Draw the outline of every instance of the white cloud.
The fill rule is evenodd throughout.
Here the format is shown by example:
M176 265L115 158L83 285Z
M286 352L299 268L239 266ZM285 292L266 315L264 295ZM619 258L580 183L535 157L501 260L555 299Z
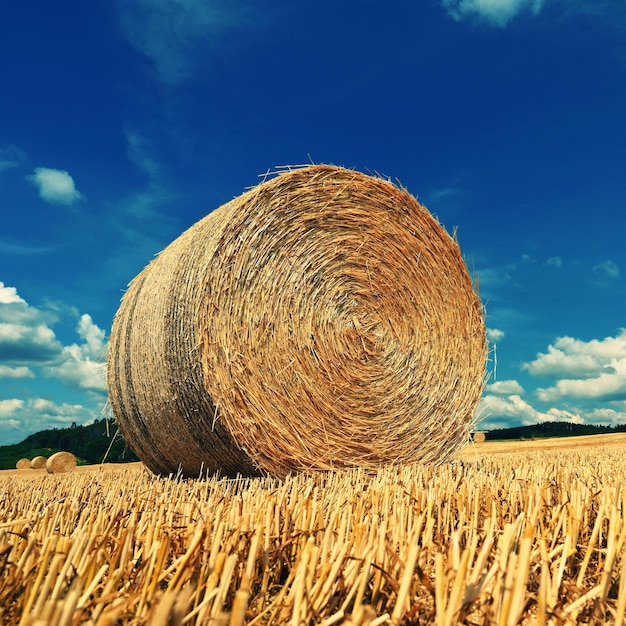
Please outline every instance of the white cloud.
M62 347L53 330L43 324L26 325L24 324L0 322L0 359L5 362L10 362L16 364L29 363L41 363L50 361L59 355Z
M497 427L509 427L513 425L529 425L549 421L571 422L580 424L585 422L584 416L580 412L556 408L551 408L546 411L539 411L518 394L513 394L506 396L486 395L481 400L479 411L484 415L484 423L483 427L487 428L497 423Z
M532 375L557 380L553 386L537 389L536 396L543 402L553 402L570 399L578 400L583 399L609 402L622 399L626 400L626 329L621 329L616 337L607 337L601 340L584 341L569 337L558 338L553 345L548 346L547 352L538 354L536 360L522 364L522 369L526 370Z
M486 386L486 392L495 395L520 395L524 393L523 387L515 380L505 380L503 381L497 381Z
M15 367L11 367L4 365L0 365L0 378L7 378L22 379L35 378L34 374L29 368L25 366Z
M624 410L621 411L610 408L597 408L590 411L585 415L585 421L592 424L615 425L620 425L626 423L626 403L624 403Z
M154 62L160 78L163 82L172 84L182 81L191 75L196 64L206 59L216 39L224 32L242 23L243 19L242 8L237 0L214 0L210 2L203 0L170 0L166 2L159 0L121 0L118 4L118 14L123 32L133 47Z
M493 395L486 395L481 400L479 412L484 415L487 421L491 415L497 418L507 418L512 421L526 425L548 420L549 418L547 414L539 412L527 402L521 398L520 394L512 394L505 397Z
M105 360L107 345L105 332L96 325L89 314L79 315L74 309L49 303L45 309L33 307L13 288L0 282L0 440L3 444L15 442L34 432L42 429L67 426L73 422L88 423L100 414L106 402ZM72 320L78 341L67 345L60 341L52 326L67 324L68 319ZM15 395L15 380L20 380L20 388L24 389L23 396ZM46 398L42 397L44 387ZM70 329L62 329L64 334Z
M7 441L16 442L24 439L27 435L40 430L66 427L75 422L79 424L86 424L91 422L99 415L99 411L77 404L63 402L56 403L48 399L40 398L33 398L25 401L20 399L0 400L0 441Z
M85 347L75 344L64 347L59 364L44 367L44 372L46 376L57 378L65 385L69 387L89 391L106 392L105 365L96 361L91 360L85 353Z
M537 377L544 377L557 379L565 377L590 377L595 375L598 371L599 365L598 361L593 355L582 353L571 353L559 347L560 338L556 343L556 346L549 345L547 353L538 354L536 360L522 364L522 369L529 371L530 374Z
M521 12L529 9L533 14L537 14L541 9L543 4L543 0L442 0L442 4L449 14L454 19L458 21L468 18L476 18L484 20L496 26L504 27L515 17Z
M19 166L26 158L25 153L17 147L11 144L0 146L0 172Z
M594 266L593 270L601 274L605 277L616 279L620 276L620 270L617 264L610 260L604 262Z
M15 414L18 410L24 406L24 401L20 399L6 399L4 400L0 400L0 419L4 419Z
M48 376L57 378L68 387L95 392L106 392L106 386L104 358L106 354L106 344L104 331L94 324L89 314L83 314L80 319L76 330L85 343L64 346L57 362L44 368L44 373Z
M616 337L607 337L601 340L592 340L587 342L566 336L558 338L553 345L548 346L548 352L538 354L535 360L523 364L522 369L526 370L533 376L557 379L589 379L597 377L606 372L606 368L617 360L626 360L626 329L621 329Z
M608 401L617 399L626 400L626 358L612 360L605 371L592 378L582 379L561 379L553 387L537 389L537 397L544 402L550 402L557 401L563 398L586 399L591 399Z
M16 303L25 304L25 301L21 297L17 295L17 291L15 287L7 287L4 283L0 281L0 304L7 304Z
M69 206L82 199L83 195L76 189L74 181L67 171L48 168L40 167L35 169L33 174L27 178L38 187L40 197L47 202L54 204L59 204Z
M550 408L545 414L548 418L543 421L568 422L578 424L582 424L586 422L584 414L578 411L574 412L568 410L556 408Z
M502 330L493 328L486 328L486 334L489 341L496 343L503 340L506 334Z
M80 337L85 341L84 350L85 355L92 359L103 359L106 352L106 347L105 332L96 325L89 314L83 314L80 318L77 330Z
M584 341L569 337L560 337L533 361L523 364L522 368L534 375L555 380L553 386L535 389L534 396L538 402L536 406L521 397L524 391L521 385L515 380L498 381L486 386L485 394L481 400L480 413L483 417L483 427L500 428L515 425L527 425L544 421L562 421L578 423L618 425L626 422L626 329L621 329L617 335L599 340Z

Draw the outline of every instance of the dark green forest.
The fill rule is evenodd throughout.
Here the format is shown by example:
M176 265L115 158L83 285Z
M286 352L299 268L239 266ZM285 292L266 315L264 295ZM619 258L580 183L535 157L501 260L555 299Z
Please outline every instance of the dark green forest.
M22 458L32 459L36 456L48 457L59 451L66 451L76 455L78 465L95 464L105 462L120 463L139 460L117 431L117 427L114 422L103 419L86 426L77 425L64 429L43 430L29 436L20 443L12 445L0 446L0 469L14 469L18 460Z
M622 432L626 432L626 425L607 426L601 425L575 424L568 422L544 422L527 426L512 427L505 429L486 431L485 438L487 441L504 440L514 440L535 439L557 437L566 437L615 433Z

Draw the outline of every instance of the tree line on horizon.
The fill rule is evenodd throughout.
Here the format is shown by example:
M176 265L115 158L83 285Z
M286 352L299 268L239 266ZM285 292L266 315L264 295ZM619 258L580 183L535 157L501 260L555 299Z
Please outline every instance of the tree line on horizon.
M118 431L114 421L104 418L86 426L74 424L67 428L43 430L28 436L20 443L0 447L0 470L15 468L18 460L24 458L32 459L36 456L48 457L59 451L68 451L76 456L78 464L123 463L139 461L138 458ZM575 424L568 422L545 422L526 426L517 426L503 429L485 430L485 441L533 439L555 437L566 437L626 432L626 424L611 426L605 425Z

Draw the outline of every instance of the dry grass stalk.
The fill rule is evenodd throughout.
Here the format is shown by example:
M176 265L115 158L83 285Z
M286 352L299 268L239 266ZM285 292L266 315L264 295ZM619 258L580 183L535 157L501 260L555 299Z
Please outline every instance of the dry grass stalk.
M16 469L30 469L31 467L31 462L30 460L26 458L22 458L17 461L16 465Z
M107 361L110 403L125 439L151 470L165 474L181 469L185 475L196 476L202 471L283 477L292 472L360 466L374 470L387 462L444 461L467 441L485 376L486 344L482 306L456 242L411 194L384 180L337 167L315 165L280 174L212 212L179 237L132 281L115 318Z
M35 456L30 462L30 467L34 469L42 469L46 467L47 459L46 457L42 456Z
M593 450L470 457L438 466L416 464L383 468L372 476L360 470L289 478L283 482L269 479L185 481L160 478L130 466L116 471L66 474L51 482L39 473L0 476L0 624L77 625L114 624L354 624L486 624L619 623L626 601L626 534L623 447L604 446Z
M77 462L76 458L71 452L61 451L54 454L47 460L46 467L48 473L56 474L68 472L76 468Z

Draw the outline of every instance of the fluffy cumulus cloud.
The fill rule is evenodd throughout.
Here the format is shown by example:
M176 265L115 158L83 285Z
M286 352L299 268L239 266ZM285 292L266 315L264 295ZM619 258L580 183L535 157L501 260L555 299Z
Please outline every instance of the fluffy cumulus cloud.
M442 0L442 4L452 18L458 21L468 18L475 18L480 19L499 27L504 27L515 17L521 12L528 11L536 15L541 9L543 4L543 0Z
M489 341L493 343L496 343L504 339L505 335L504 331L496 328L486 328L486 334Z
M536 390L539 399L545 402L554 402L563 398L576 399L590 399L603 401L626 400L626 359L614 359L607 364L604 369L590 378L582 379L561 379L553 386Z
M31 369L25 366L14 367L10 367L5 365L0 365L0 378L9 378L18 379L35 378L35 376Z
M485 420L493 427L507 427L515 425L529 425L549 421L556 421L576 423L584 423L584 419L579 413L557 408L551 408L546 411L540 411L518 394L512 394L507 396L489 395L484 396L481 401L480 414L485 416Z
M94 324L89 314L83 314L80 318L76 331L83 340L81 344L76 343L63 347L59 359L52 365L45 368L44 373L48 376L59 379L67 386L89 391L105 393L106 387L104 361L106 350L105 332Z
M25 304L25 302L17 293L17 289L14 287L5 286L4 282L0 282L0 304Z
M543 352L538 354L534 360L522 364L521 369L535 377L552 381L552 385L539 387L531 394L532 398L522 398L525 389L515 380L498 381L487 386L481 402L480 413L491 427L502 427L521 424L529 424L547 420L609 425L626 424L626 329L621 329L616 336L586 341L570 337L560 337Z
M547 352L538 354L534 360L523 364L522 369L526 370L535 377L550 378L560 380L595 380L608 374L619 376L626 362L626 329L621 329L617 336L596 340L584 341L567 336L558 338L553 345L548 346Z
M84 423L99 416L106 401L106 389L104 363L107 342L104 331L97 326L88 314L77 316L69 309L64 313L74 321L73 331L79 340L67 345L58 338L53 326L67 324L67 320L61 319L59 311L48 311L31 306L18 294L16 289L0 282L0 444L18 441L34 431L75 422ZM47 391L45 399L40 397L43 388Z
M62 347L54 332L46 323L46 317L30 307L25 303L0 303L0 361L6 366L14 366L27 365L31 363L38 364L49 362L54 359L60 354Z
M38 167L28 178L39 190L39 194L42 199L49 203L70 206L83 199L83 195L77 190L73 179L67 171L42 167Z
M123 33L134 48L152 61L156 67L160 79L166 83L177 83L187 78L193 73L194 67L201 59L206 59L215 39L225 32L240 24L244 18L239 1L233 0L217 0L210 2L203 0L171 0L167 3L160 0L120 0L117 5L119 18Z
M486 391L487 393L500 396L503 395L520 395L524 393L523 388L519 382L515 380L506 380L502 381L497 381L486 386Z
M4 419L11 416L15 414L16 411L23 407L25 401L18 399L7 399L3 400L0 400L0 419Z
M78 424L86 424L92 422L95 416L93 409L82 405L62 402L58 404L48 399L40 398L31 398L26 400L16 399L0 400L0 442L4 444L10 442L17 442L25 438L28 434L45 429L69 427L74 421Z

